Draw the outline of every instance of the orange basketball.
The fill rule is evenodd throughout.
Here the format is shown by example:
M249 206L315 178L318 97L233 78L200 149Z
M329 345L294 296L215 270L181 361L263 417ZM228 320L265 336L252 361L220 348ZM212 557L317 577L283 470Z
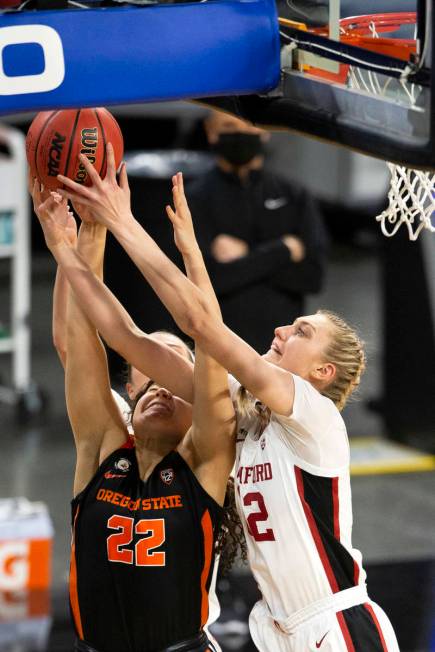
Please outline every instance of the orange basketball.
M106 173L106 144L110 142L114 149L116 168L120 165L123 155L123 137L117 122L110 112L104 108L100 108L48 111L39 113L33 121L28 131L26 141L26 153L32 176L36 176L46 188L53 190L60 187L57 175L62 174L84 185L91 185L88 175L78 157L81 152L86 156L103 178Z

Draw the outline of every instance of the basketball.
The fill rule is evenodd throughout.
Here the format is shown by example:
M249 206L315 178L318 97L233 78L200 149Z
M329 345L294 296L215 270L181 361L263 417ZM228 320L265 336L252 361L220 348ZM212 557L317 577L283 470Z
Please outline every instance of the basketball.
M58 174L62 174L84 185L91 185L87 172L79 159L79 153L85 154L102 178L106 174L106 145L109 141L113 145L116 165L120 165L123 155L123 137L117 122L110 112L104 108L77 109L39 112L28 129L26 141L26 153L32 176L37 178L47 189L54 190L59 187Z

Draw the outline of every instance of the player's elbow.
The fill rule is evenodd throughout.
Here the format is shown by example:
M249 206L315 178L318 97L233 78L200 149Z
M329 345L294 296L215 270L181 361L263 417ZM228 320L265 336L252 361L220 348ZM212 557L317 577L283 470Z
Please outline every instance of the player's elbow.
M202 300L190 303L185 306L177 321L178 325L183 332L194 340L198 340L205 331L210 318L210 311L206 302Z
M53 335L53 345L57 353L63 367L65 367L66 357L67 354L65 338L58 335L54 330Z

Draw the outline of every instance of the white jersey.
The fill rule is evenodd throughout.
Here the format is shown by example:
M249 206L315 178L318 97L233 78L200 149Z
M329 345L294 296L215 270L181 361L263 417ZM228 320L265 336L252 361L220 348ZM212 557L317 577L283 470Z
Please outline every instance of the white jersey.
M335 405L300 377L294 376L295 397L292 415L287 417L272 413L270 422L263 432L259 432L259 417L238 418L236 469L236 500L246 536L250 566L260 589L272 615L280 620L311 604L359 584L365 585L365 575L361 565L361 554L351 546L352 517L349 466L349 446L345 425ZM230 377L230 387L233 400L240 385L234 378Z

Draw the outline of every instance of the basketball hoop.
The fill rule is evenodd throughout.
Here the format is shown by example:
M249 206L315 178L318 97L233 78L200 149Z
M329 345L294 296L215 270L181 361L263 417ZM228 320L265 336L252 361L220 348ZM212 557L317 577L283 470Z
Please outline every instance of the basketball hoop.
M389 206L375 219L380 223L382 233L388 237L394 236L403 223L407 228L410 241L415 241L423 230L435 231L435 173L408 168L393 163L386 162L391 173L390 189L388 195ZM379 37L379 34L396 31L404 25L416 24L416 14L408 12L392 14L381 14L348 18L340 21L340 29L344 40L375 51L388 53L398 58L408 60L417 53L415 33L413 39ZM346 76L346 84L350 87L374 95L386 97L406 104L410 107L415 107L421 88L417 85L404 79L393 79L377 73L349 65Z

